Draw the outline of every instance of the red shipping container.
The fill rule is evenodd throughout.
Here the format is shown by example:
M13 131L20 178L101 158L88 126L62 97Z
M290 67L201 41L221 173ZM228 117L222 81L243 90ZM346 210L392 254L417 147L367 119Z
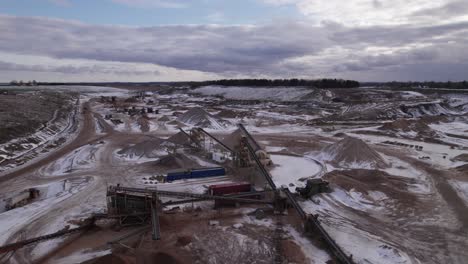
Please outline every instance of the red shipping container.
M246 192L250 192L251 190L251 184L246 182L243 182L239 183L231 183L214 185L210 185L209 187L209 191L210 195L222 195L238 193Z

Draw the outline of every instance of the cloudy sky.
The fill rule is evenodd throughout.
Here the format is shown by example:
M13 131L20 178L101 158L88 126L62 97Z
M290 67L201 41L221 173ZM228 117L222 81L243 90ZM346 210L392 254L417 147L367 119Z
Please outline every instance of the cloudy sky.
M187 1L183 0L0 0L0 83L16 79L48 81L172 81L229 78L345 78L367 81L418 80L452 81L468 79L468 0L238 0L234 1L206 0Z

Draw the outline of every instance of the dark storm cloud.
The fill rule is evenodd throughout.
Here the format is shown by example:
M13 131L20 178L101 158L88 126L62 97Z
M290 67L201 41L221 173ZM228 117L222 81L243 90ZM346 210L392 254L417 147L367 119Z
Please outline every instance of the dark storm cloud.
M55 66L35 65L31 65L12 63L8 62L0 61L0 71L18 71L41 72L51 72L69 74L76 74L99 73L105 74L128 75L158 75L161 74L157 71L125 69L110 66L98 65L75 66L73 65Z
M435 60L438 56L438 51L433 49L419 49L408 52L397 52L393 54L378 55L372 56L361 57L354 62L348 62L338 65L334 69L337 71L365 71L377 68L385 67L400 66L408 64L412 64L425 62Z
M5 16L0 18L0 31L2 32L1 51L26 54L45 55L57 58L79 58L109 61L153 63L171 67L221 73L229 71L241 71L241 66L248 72L250 68L260 67L273 64L284 59L318 52L327 46L329 42L323 29L299 23L282 23L278 25L252 26L212 26L208 25L192 26L169 26L138 28L111 26L98 26L53 19L14 17Z
M0 16L0 51L10 53L47 56L55 58L78 59L88 59L111 62L149 63L182 69L195 70L215 73L225 76L243 75L248 76L260 75L277 76L311 76L318 72L329 74L334 72L371 70L404 65L423 63L421 67L428 64L451 64L455 60L468 59L466 50L468 29L468 22L462 22L425 26L406 25L390 26L349 27L339 24L331 23L314 26L304 22L277 21L271 24L251 26L180 25L151 27L132 27L93 25L77 22L44 18ZM89 68L56 67L51 69L55 71L72 72L93 71ZM345 53L327 53L330 49ZM379 53L371 50L388 50ZM101 71L109 71L113 69L101 69Z

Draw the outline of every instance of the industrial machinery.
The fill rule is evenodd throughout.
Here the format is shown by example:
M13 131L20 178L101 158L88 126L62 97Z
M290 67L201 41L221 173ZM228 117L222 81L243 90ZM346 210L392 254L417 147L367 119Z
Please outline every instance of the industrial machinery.
M308 179L305 187L298 187L296 188L296 192L306 199L311 197L316 194L326 192L330 191L329 190L329 182L325 181L321 179Z

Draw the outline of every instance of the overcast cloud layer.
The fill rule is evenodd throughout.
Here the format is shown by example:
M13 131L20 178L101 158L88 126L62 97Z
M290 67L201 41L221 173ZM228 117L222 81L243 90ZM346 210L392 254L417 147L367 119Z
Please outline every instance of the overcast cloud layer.
M188 70L194 79L242 77L263 77L280 78L299 77L306 78L335 77L352 78L360 80L457 80L468 79L467 61L468 57L468 10L466 2L441 0L427 1L416 0L410 1L358 0L354 1L262 0L272 5L295 5L307 18L299 20L289 19L273 20L267 23L252 25L184 25L140 27L89 24L80 22L39 17L20 17L0 14L0 52L11 55L8 60L0 58L0 78L9 78L7 73L36 72L74 75L82 73L112 75L131 80L186 79L177 74L177 70ZM20 55L24 58L36 58L24 61L15 60ZM75 66L73 60L89 61ZM137 1L140 6L152 1ZM167 1L154 1L161 6ZM114 0L126 4L132 1ZM48 64L38 58L48 58ZM169 8L185 8L181 5ZM168 71L173 74L164 76Z

